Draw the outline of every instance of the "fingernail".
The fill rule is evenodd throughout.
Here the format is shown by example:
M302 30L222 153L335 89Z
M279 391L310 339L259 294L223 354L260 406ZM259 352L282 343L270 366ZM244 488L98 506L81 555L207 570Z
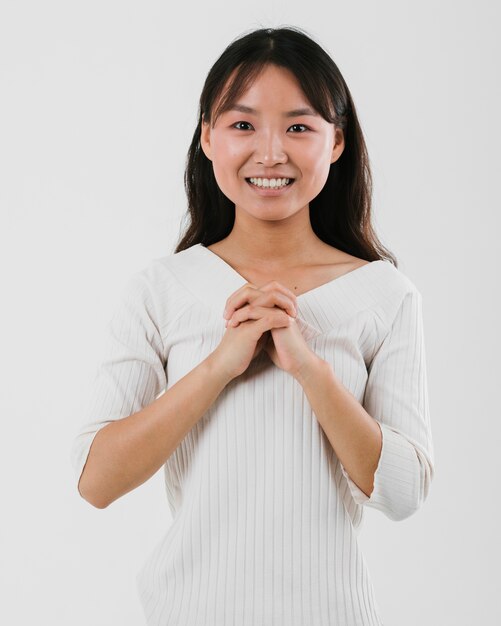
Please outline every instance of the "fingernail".
M223 313L223 317L226 318L227 316L228 311L226 308Z

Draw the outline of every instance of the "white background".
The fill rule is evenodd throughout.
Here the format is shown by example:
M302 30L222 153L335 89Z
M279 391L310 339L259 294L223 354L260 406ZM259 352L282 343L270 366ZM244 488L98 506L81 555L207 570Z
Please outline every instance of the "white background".
M500 434L499 385L499 210L500 155L499 6L497 2L308 1L179 3L99 0L27 2L3 0L0 11L0 223L2 397L1 470L1 585L0 622L9 626L35 624L58 626L136 626L144 622L133 576L171 522L161 473L101 511L79 497L68 455L99 355L105 327L119 290L129 277L155 257L171 253L179 237L186 204L183 185L184 160L196 123L198 100L207 72L228 43L248 29L284 25L304 27L333 57L351 90L366 139L374 177L374 225L383 243L396 254L400 268L422 292L430 401L437 473L426 504L412 517L397 523L368 508L360 537L386 626L488 626L501 623L499 515Z

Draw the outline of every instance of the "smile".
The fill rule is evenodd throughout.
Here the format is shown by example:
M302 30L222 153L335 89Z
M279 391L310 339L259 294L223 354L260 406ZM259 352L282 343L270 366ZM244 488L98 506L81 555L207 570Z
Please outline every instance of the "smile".
M284 178L280 179L252 178L247 178L246 181L252 187L254 191L263 196L273 196L280 195L287 191L289 187L291 187L295 179Z
M250 182L255 185L260 187L269 188L275 188L283 186L289 184L292 179L286 178L249 178Z

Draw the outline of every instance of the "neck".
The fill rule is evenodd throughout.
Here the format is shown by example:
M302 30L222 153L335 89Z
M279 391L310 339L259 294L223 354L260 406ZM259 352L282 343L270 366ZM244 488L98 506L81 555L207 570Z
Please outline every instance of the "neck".
M264 220L255 218L236 211L234 225L230 234L221 242L242 267L253 267L257 269L283 268L306 264L311 261L317 249L326 245L312 230L309 218L309 210L307 206L305 210L301 211L290 217L282 220Z

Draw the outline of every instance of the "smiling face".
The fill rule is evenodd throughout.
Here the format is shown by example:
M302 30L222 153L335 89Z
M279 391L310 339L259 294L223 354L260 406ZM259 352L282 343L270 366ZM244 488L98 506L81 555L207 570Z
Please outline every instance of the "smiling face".
M214 128L203 121L201 136L201 147L208 159L212 161L215 178L221 190L235 205L236 217L241 210L258 219L280 220L291 216L302 210L308 210L309 203L322 189L328 177L330 165L339 158L344 148L343 132L320 116L310 105L293 73L287 69L268 64L230 110L223 112L216 121ZM292 183L279 189L259 187L248 181L252 178L290 178Z

